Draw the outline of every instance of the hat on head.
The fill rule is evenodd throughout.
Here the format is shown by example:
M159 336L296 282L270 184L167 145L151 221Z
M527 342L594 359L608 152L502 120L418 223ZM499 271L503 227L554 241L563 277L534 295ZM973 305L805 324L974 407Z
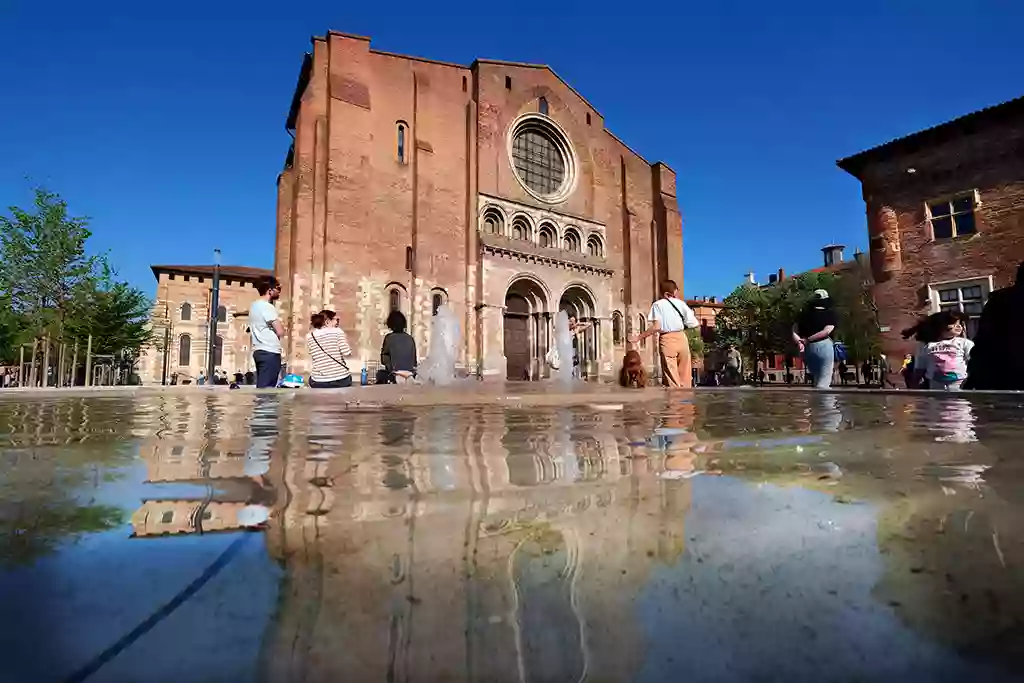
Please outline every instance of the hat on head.
M829 294L827 290L823 289L814 290L813 295L815 299L824 300L829 299Z

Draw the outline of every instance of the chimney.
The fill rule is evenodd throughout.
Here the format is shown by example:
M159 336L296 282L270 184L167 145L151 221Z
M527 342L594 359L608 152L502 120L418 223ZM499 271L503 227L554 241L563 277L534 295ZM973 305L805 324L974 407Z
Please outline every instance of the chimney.
M717 296L711 296L710 299L710 303L717 303Z
M843 261L843 253L846 245L830 244L822 248L822 251L824 255L824 266L829 267L841 264Z
M778 271L778 281L782 282L785 278L785 273L784 269L780 268Z
M858 248L854 254L854 258L856 262L860 267L865 268L868 266L868 262L867 255Z
M751 271L746 274L746 278L747 284L753 285L757 284L754 273L755 272Z
M778 278L777 274L774 274L774 273L769 275L768 285L769 284L775 284L778 282Z

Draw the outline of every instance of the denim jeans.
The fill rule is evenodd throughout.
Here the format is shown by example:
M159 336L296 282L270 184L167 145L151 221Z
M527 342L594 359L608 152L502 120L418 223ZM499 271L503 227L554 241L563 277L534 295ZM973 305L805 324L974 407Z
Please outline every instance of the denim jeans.
M812 377L816 388L826 389L831 386L834 362L834 343L829 337L806 345L804 352L804 358L807 370Z
M254 363L256 367L256 384L257 388L267 388L276 387L278 382L282 363L282 359L281 354L261 350L257 350L253 352Z

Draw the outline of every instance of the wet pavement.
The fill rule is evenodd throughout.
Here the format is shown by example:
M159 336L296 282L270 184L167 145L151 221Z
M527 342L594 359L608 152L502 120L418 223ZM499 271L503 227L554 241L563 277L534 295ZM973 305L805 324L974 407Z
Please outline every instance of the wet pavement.
M297 681L480 682L1018 680L1024 676L1024 460L1020 457L1022 396L872 394L758 390L624 392L607 387L468 384L442 390L379 388L335 392L215 390L0 395L0 644L4 681Z

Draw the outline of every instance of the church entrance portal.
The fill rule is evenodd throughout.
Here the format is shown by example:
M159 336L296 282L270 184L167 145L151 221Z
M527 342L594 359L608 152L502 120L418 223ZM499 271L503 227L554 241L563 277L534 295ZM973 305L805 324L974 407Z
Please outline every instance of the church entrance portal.
M544 375L543 359L547 351L548 333L546 298L543 290L538 283L525 278L514 281L506 293L503 333L504 341L503 346L506 363L506 379L511 380L524 380L539 379Z
M593 378L597 376L598 370L600 330L600 322L596 316L596 309L593 296L588 289L578 285L574 285L567 288L560 298L559 309L567 312L570 317L575 317L579 323L590 323L590 325L577 335L574 344L574 349L579 359L579 373L582 378Z

